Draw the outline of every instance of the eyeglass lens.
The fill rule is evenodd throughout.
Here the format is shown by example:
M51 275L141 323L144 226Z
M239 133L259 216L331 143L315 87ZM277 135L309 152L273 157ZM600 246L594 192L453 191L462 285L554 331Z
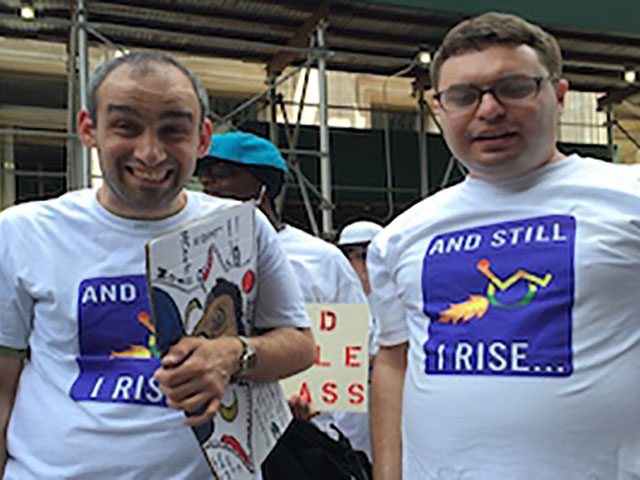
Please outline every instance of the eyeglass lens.
M515 76L498 80L489 88L483 90L476 86L471 84L465 84L455 85L445 90L439 94L439 100L445 110L456 111L472 108L477 105L484 94L489 93L493 94L499 102L506 104L511 104L532 99L537 93L542 79L537 77Z
M232 176L234 173L234 166L229 163L221 161L215 161L208 165L206 172L208 176L218 178L223 178Z

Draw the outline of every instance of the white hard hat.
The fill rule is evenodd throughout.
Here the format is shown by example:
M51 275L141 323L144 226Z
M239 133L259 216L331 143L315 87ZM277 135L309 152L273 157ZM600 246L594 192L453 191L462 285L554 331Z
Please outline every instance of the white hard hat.
M357 221L344 227L341 232L338 239L337 244L341 246L344 245L368 243L383 229L383 227L371 221Z

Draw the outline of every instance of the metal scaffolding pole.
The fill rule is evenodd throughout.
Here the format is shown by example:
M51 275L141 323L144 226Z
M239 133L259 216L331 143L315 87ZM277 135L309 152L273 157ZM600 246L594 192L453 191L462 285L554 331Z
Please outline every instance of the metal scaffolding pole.
M81 108L87 106L88 65L88 60L87 23L84 0L78 0L77 4L78 14L78 53L79 89L80 95L79 102ZM80 178L81 186L86 187L90 187L91 183L91 174L90 151L84 144L82 147L82 170Z
M300 128L304 99L306 95L307 87L309 76L309 68L305 73L303 88L298 112L296 126L292 135L285 106L283 101L279 101L285 124L284 130L289 148L288 162L290 169L298 183L303 202L312 231L315 236L320 236L320 233L305 182L306 179L299 166L297 155L299 151L295 148L297 144Z
M419 151L420 173L420 187L421 197L424 198L429 194L428 154L427 149L426 123L425 120L425 109L424 86L420 85L418 89L418 103L419 125Z
M607 133L607 143L609 157L613 163L615 155L614 138L614 122L612 109L611 105L608 105L606 111Z
M66 141L67 173L66 177L67 181L67 189L75 189L81 187L78 164L78 145L76 135L77 89L77 36L78 32L77 21L77 11L73 11L72 15L68 46L68 61L67 66L68 70L67 99L67 129L69 136Z
M323 202L320 206L322 213L322 231L325 238L331 238L334 234L333 230L332 211L332 191L331 166L328 123L328 110L326 64L324 35L325 29L325 23L323 20L316 28L316 33L317 45L321 52L318 61L319 89L320 105L320 172L321 188L322 196L329 202Z
M270 140L277 148L279 144L278 139L277 110L277 101L276 78L278 77L271 75L268 80L269 90L269 106L270 110L269 121L269 132Z
M12 135L0 135L0 161L3 161L0 165L0 210L6 208L15 204L17 195L15 170L16 166L14 162L15 154L15 137Z

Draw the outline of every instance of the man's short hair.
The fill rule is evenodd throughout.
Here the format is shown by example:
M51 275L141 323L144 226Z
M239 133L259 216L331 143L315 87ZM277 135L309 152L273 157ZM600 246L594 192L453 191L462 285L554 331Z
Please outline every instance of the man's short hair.
M432 86L437 90L438 86L440 70L445 61L451 57L474 50L479 51L491 46L502 45L511 45L515 47L522 45L527 45L534 49L538 55L540 61L546 68L552 78L559 79L562 73L562 56L557 40L551 35L538 26L530 23L515 15L491 12L462 21L451 29L445 36L441 45L435 55L430 70Z
M130 65L136 74L143 75L152 71L161 66L171 65L178 69L187 76L197 96L201 111L199 122L200 129L209 110L209 102L208 95L205 88L195 74L184 65L168 55L160 52L133 52L107 61L95 70L90 79L88 89L87 108L93 123L97 125L97 90L109 74L118 67L125 64Z

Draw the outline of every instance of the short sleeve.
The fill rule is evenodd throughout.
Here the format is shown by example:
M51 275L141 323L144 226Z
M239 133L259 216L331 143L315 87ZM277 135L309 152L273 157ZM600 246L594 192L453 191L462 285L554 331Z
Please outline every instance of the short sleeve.
M290 264L279 242L277 234L262 212L256 210L256 224L258 259L258 292L255 315L256 327L261 328L291 327L306 328L311 326L304 303L302 294Z
M383 235L378 235L369 246L367 252L367 267L371 289L369 297L369 302L372 314L377 319L377 344L381 346L392 346L408 341L409 335L406 311L400 296L398 287L394 280L393 270L389 267L391 254L386 239Z
M347 259L342 253L337 252L333 259L337 273L337 285L335 298L333 301L336 303L356 304L367 303L367 299L362 288L359 278Z
M19 268L23 241L19 238L17 227L12 223L11 209L0 214L0 346L16 349L27 349L31 327L31 323L33 307L33 300L26 289L24 279Z

